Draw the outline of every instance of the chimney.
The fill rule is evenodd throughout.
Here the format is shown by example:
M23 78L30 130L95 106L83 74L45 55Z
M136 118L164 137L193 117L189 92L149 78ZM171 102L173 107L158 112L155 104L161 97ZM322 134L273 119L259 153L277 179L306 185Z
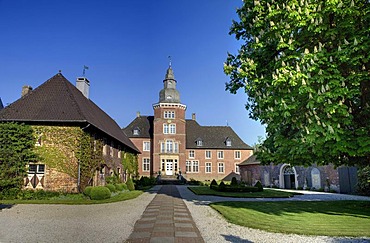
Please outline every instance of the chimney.
M136 116L139 118L141 116L139 111L137 111Z
M22 97L26 95L32 91L34 89L30 86L26 85L22 87L22 91L21 96Z
M196 113L192 113L192 120L196 121Z
M90 84L89 80L85 77L78 77L76 81L76 85L77 89L81 91L83 95L87 98L89 98L89 90Z

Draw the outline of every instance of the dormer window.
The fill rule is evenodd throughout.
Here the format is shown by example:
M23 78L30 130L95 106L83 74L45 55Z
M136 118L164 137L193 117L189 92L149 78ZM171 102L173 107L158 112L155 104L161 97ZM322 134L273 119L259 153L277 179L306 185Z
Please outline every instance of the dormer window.
M228 138L226 140L226 146L231 147L232 145L231 140L232 139Z
M133 131L133 135L140 135L140 129L139 128L135 128Z
M196 140L196 145L199 146L203 146L203 140L199 138Z

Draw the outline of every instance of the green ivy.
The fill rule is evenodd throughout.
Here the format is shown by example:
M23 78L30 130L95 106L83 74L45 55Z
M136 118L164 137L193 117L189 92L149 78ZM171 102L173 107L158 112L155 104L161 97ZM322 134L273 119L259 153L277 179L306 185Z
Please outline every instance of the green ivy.
M31 162L35 162L37 158L36 154L32 151L35 144L35 140L32 127L24 124L12 123L0 123L0 191L7 190L11 188L22 188L24 178L26 175L26 165Z
M124 151L123 152L122 150L121 155L122 160L121 160L123 168L123 172L127 175L127 178L136 178L139 176L138 167L138 158L137 154L134 154L130 152Z

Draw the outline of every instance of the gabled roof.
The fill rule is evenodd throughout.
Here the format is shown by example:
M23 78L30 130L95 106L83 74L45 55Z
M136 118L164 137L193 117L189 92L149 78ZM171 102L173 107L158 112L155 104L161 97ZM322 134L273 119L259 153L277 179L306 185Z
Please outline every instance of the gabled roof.
M152 138L153 136L153 124L154 116L138 116L125 128L122 129L125 134L130 138ZM134 136L134 131L135 129L139 130L139 134L135 135Z
M201 126L194 120L186 120L186 148L189 149L203 148L204 149L210 148L215 149L245 149L252 150L252 148L241 140L240 138L234 131L231 127L227 126ZM202 146L197 146L197 141L202 140ZM231 146L227 146L226 141L231 140Z
M261 162L257 160L257 159L256 155L251 155L249 158L237 165L240 166L254 165L258 165L262 163Z
M121 130L116 122L93 102L87 98L60 73L58 73L41 85L32 91L0 111L0 121L14 121L40 123L86 123L90 124L99 130L122 143L135 151L139 151L131 141Z

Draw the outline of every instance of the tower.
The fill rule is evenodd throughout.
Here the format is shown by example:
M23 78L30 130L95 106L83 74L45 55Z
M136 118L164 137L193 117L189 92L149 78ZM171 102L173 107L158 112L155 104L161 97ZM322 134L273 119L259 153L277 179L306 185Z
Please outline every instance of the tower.
M160 175L172 176L185 171L186 134L186 124L185 117L186 105L180 103L180 95L176 87L177 82L175 79L171 65L170 65L167 70L165 77L163 81L164 87L159 93L159 102L153 105L154 112L153 131L153 171L162 173Z

